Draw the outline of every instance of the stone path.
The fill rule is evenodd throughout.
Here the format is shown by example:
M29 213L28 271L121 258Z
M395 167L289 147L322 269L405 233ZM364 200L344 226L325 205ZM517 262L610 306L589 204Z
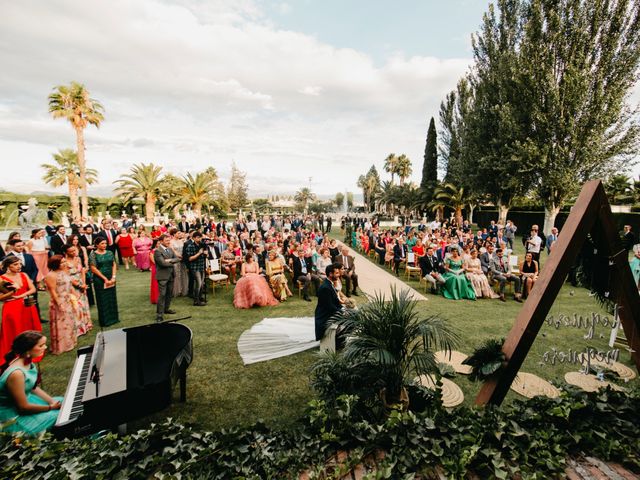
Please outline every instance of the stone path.
M376 293L381 292L385 298L389 299L391 295L391 290L394 286L398 292L405 290L409 291L411 298L418 301L426 301L427 298L398 278L387 271L382 269L358 252L349 247L350 255L354 257L355 270L358 275L360 290L366 294L372 296ZM337 242L342 246L343 242Z

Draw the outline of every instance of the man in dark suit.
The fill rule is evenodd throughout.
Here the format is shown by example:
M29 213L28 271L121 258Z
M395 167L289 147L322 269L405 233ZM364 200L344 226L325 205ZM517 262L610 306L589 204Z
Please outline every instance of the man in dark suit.
M24 242L19 239L15 238L7 242L7 245L11 246L11 251L7 256L13 255L19 258L22 264L22 270L32 281L35 286L38 273L38 268L32 255L25 252Z
M442 269L442 262L440 261L435 253L435 245L430 245L427 249L426 255L422 256L419 261L419 265L421 269L421 274L424 279L431 284L432 288L431 289L432 293L437 293L437 285L446 283L444 278L443 278L441 273Z
M67 240L66 231L65 227L62 225L58 225L56 229L56 234L51 237L50 246L52 251L54 255L64 255L63 249L66 244Z
M87 224L84 228L84 233L79 236L79 241L80 245L86 248L88 253L94 250L94 241L96 236L94 234L93 225Z
M110 221L104 219L102 223L102 229L95 236L104 238L107 242L107 250L111 251L114 255L114 259L119 258L121 265L123 260L119 257L118 252L117 245L115 241L117 236L116 230L112 229L112 225Z
M185 215L182 215L181 218L180 222L178 223L178 227L179 231L186 233L190 232L190 224L188 223Z
M349 250L347 246L342 246L341 253L334 261L341 263L343 265L344 269L342 273L342 277L345 281L346 295L348 297L352 294L358 296L357 288L358 286L358 276L355 271L354 257L349 255Z
M393 260L393 270L397 276L399 274L399 265L404 261L406 261L407 257L408 251L407 247L402 237L398 237L397 241L393 248L394 257Z
M337 293L334 287L333 283L340 274L342 265L336 263L327 266L325 271L326 277L318 289L318 302L315 311L315 336L316 340L321 340L325 333L329 319L343 308L339 301Z
M154 260L156 267L156 278L158 285L158 292L159 292L156 311L156 322L163 322L163 314L172 314L177 313L170 309L170 305L172 297L174 278L174 264L181 262L170 247L171 236L163 234L159 237L158 246L154 253Z
M311 301L309 294L309 284L314 283L317 293L320 283L320 276L310 273L312 272L311 263L308 259L304 257L304 250L302 246L299 246L293 253L290 259L290 263L292 264L293 274L293 284L296 285L298 281L302 283L302 287L303 297L305 301Z
M632 225L624 225L623 230L623 238L622 240L624 249L628 251L632 249L635 244L635 236L632 230Z

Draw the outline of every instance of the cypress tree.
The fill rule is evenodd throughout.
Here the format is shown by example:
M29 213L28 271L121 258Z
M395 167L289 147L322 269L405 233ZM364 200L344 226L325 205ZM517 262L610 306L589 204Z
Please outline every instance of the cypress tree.
M426 142L423 167L420 188L430 194L432 194L437 184L437 164L438 160L437 147L437 136L434 118L431 117L429 124Z

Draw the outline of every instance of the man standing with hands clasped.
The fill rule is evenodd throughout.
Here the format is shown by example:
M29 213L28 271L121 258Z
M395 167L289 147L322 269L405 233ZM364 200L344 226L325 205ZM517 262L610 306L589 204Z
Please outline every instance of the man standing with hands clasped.
M170 247L171 236L163 234L159 237L158 246L154 253L154 260L156 267L156 278L158 285L159 294L157 304L157 311L156 322L163 322L163 314L175 314L176 312L170 309L174 280L174 264L181 262Z

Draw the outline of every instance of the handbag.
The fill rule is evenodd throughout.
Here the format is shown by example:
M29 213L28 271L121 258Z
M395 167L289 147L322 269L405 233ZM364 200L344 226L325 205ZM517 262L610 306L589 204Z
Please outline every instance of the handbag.
M34 306L38 303L37 302L35 295L29 295L23 298L23 299L25 307L29 307Z

